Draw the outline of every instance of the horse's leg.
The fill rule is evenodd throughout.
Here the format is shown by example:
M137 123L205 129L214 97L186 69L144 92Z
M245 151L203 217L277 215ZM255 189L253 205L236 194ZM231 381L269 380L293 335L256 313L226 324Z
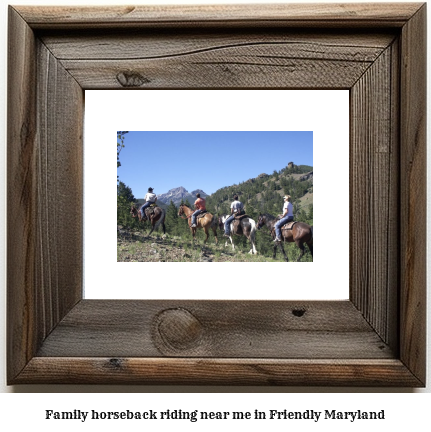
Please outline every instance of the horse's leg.
M250 241L252 247L250 251L249 250L249 254L257 254L257 251L255 246L254 237L250 232L249 235L246 235L245 233L246 238Z
M212 227L212 228L215 238L216 245L218 244L217 229L216 227Z
M234 241L233 243L233 238L232 234L230 234L229 239L231 243L233 251L234 249L235 251Z
M285 252L283 245L283 242L279 242L278 244L280 248L283 253L284 257L287 263L288 262L289 262L287 255Z
M304 245L303 241L299 240L295 240L295 242L297 246L301 251L301 252L297 260L297 262L299 262L303 256L305 252Z
M250 240L252 246L251 253L253 254L257 254L256 246L254 241L251 237Z
M154 225L152 223L151 225L151 229L148 235L149 236L150 236L154 229Z
M246 234L246 237L250 242L252 246L252 248L249 252L249 254L253 254L254 252L254 247L252 239L251 240L250 235L247 236Z
M205 237L206 236L204 240L204 243L207 243L209 236L209 231L208 226L204 226L203 229L205 233Z
M277 244L275 244L273 248L273 259L277 259L276 258Z

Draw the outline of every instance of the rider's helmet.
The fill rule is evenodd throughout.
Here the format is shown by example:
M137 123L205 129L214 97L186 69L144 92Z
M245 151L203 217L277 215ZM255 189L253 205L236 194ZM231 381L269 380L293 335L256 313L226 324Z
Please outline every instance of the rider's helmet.
M151 187L149 187L148 190L148 192L153 192L153 188Z

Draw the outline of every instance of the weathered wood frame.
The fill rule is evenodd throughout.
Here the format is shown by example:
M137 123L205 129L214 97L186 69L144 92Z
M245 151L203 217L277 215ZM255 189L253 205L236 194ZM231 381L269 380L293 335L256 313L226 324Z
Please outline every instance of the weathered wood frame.
M260 6L93 8L9 7L8 95L7 290L8 349L7 378L9 384L34 383L232 384L362 386L425 386L426 228L426 134L425 49L426 4L366 4L303 4ZM83 165L82 157L84 89L132 88L341 88L350 90L351 110L350 166L350 300L334 302L260 301L94 301L82 299L83 243L82 217Z

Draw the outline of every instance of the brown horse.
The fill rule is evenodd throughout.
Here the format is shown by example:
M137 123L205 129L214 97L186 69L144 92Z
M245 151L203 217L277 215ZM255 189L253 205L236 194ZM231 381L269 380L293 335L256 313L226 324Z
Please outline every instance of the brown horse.
M307 244L311 254L313 257L313 227L307 224L300 222L295 222L291 229L281 229L281 231L283 242L276 242L274 246L273 257L275 260L277 246L279 245L286 261L288 261L288 258L284 250L283 243L284 242L295 242L301 252L297 260L298 262L302 258L305 252L304 247L304 243ZM276 217L268 214L261 214L259 217L257 227L258 230L265 225L268 227L273 239L275 239L275 225L278 220Z
M192 232L193 240L195 240L195 237L197 228L201 228L204 230L206 237L204 241L206 243L209 237L209 228L213 231L215 238L216 244L218 243L217 230L217 220L212 214L208 212L202 217L197 219L196 222L197 227L192 229L191 224L191 217L194 211L184 204L181 204L179 208L178 215L188 220L188 224Z
M149 207L145 209L146 218L150 221L151 225L151 230L148 235L152 235L150 234L162 224L164 234L166 233L165 222L164 224L165 216L165 210L160 207ZM140 223L143 221L143 217L141 211L137 209L133 204L131 208L131 212L132 217L138 217Z

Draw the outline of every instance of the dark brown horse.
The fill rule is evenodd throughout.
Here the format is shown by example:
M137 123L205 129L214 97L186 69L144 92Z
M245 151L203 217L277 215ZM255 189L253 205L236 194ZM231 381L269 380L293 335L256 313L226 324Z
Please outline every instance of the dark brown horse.
M150 234L162 224L164 234L166 233L165 222L164 224L165 216L165 210L160 207L149 207L145 209L146 218L150 221L151 225L151 230L148 235L152 235ZM131 208L131 212L132 217L138 217L140 223L143 221L143 216L140 210L138 210L133 204Z
M302 222L295 222L291 229L281 229L282 241L275 243L274 248L273 257L275 260L277 247L280 246L280 248L283 253L285 260L288 261L288 258L284 250L283 242L295 242L301 252L297 260L298 262L302 258L305 252L304 247L304 243L307 244L311 254L313 257L313 227ZM265 225L268 227L273 239L275 239L275 225L278 220L276 217L268 214L261 214L259 217L257 227L258 230Z
M206 243L209 237L209 228L213 231L215 238L216 244L218 243L217 232L217 221L215 217L211 213L207 212L204 216L196 219L196 223L197 227L192 229L191 224L191 217L194 211L184 204L181 204L179 208L178 215L188 220L188 224L192 232L193 240L195 240L195 237L197 228L201 228L204 230L206 237L204 241Z

